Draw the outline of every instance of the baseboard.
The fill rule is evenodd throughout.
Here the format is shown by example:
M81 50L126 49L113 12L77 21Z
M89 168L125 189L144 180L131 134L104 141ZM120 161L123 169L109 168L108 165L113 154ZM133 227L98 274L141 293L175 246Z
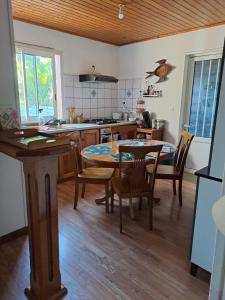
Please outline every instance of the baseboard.
M28 233L28 228L27 226L22 228L7 234L0 237L0 244L2 244L9 241L24 235L27 235Z

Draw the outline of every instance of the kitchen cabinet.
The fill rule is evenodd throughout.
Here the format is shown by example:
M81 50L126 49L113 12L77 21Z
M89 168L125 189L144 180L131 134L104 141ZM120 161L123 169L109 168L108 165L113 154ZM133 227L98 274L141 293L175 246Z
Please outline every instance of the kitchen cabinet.
M81 131L81 133L82 147L84 148L90 145L99 144L100 140L99 142L99 129L90 129L92 130L87 130Z
M74 176L75 157L73 149L71 150L69 154L59 157L59 168L58 177L59 181L61 181L65 180ZM89 130L76 131L69 133L65 134L65 133L60 134L61 136L64 135L68 135L73 139L78 138L76 137L81 138L82 146L83 148L93 144L99 144L99 129L93 129Z

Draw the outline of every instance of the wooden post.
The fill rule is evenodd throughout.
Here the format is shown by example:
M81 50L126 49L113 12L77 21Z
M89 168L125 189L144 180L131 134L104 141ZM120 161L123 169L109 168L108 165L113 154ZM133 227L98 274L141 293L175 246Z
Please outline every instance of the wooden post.
M39 299L43 300L52 299L61 299L67 292L66 288L61 286L61 278L59 264L58 233L58 215L56 189L57 179L58 159L56 155L55 156L29 157L23 157L26 188L27 208L29 235L30 263L30 288L25 288L25 295L30 299Z

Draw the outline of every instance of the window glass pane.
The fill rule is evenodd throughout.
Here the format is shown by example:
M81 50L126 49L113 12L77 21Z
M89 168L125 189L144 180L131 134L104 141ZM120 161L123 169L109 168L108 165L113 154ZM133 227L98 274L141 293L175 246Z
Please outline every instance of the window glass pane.
M211 68L209 84L208 90L208 94L206 106L205 126L204 131L204 137L212 137L210 136L211 132L211 125L213 121L213 117L215 102L216 93L218 77L218 71L220 64L220 59L213 59L211 63Z
M198 105L199 93L199 89L201 78L202 62L200 61L198 62L196 62L194 66L194 74L192 92L192 98L190 111L189 122L189 130L192 134L196 134L195 133L196 122Z
M24 80L23 63L22 56L22 52L17 52L16 55L17 71L18 87L20 106L20 114L22 119L26 119L26 108L25 97Z
M194 71L193 82L191 103L189 119L189 131L196 136L200 137L211 138L211 131L212 127L214 110L215 106L215 100L217 88L218 76L218 71L220 66L221 65L217 63L220 62L220 59L214 59L208 60L196 61L194 65Z
M25 72L26 88L26 92L28 111L28 115L31 117L37 117L38 115L38 111L36 95L36 91L35 64L34 56L32 55L26 54L24 55L25 65Z
M39 109L43 109L42 116L54 116L54 101L53 84L52 63L52 58L37 56L36 57L36 61L37 81L38 99L39 105Z
M199 87L200 90L198 107L197 118L197 124L196 133L195 135L200 137L202 136L202 132L204 117L205 106L206 102L206 98L208 82L209 68L210 62L209 60L205 60L203 63L202 78L201 83Z

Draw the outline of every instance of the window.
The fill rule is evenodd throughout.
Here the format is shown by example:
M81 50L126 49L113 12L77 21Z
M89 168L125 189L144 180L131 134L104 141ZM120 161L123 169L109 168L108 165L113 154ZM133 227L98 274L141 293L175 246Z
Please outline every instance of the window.
M215 104L217 91L219 70L220 68L221 58L205 58L207 59L199 58L195 58L193 61L193 76L191 96L191 100L189 118L189 131L197 137L211 138L213 121L214 116Z
M17 71L19 94L20 109L21 121L24 123L37 122L39 117L40 116L46 119L57 116L57 106L55 86L55 80L56 76L55 71L55 62L60 60L56 59L56 55L51 52L29 48L17 47L16 51Z

